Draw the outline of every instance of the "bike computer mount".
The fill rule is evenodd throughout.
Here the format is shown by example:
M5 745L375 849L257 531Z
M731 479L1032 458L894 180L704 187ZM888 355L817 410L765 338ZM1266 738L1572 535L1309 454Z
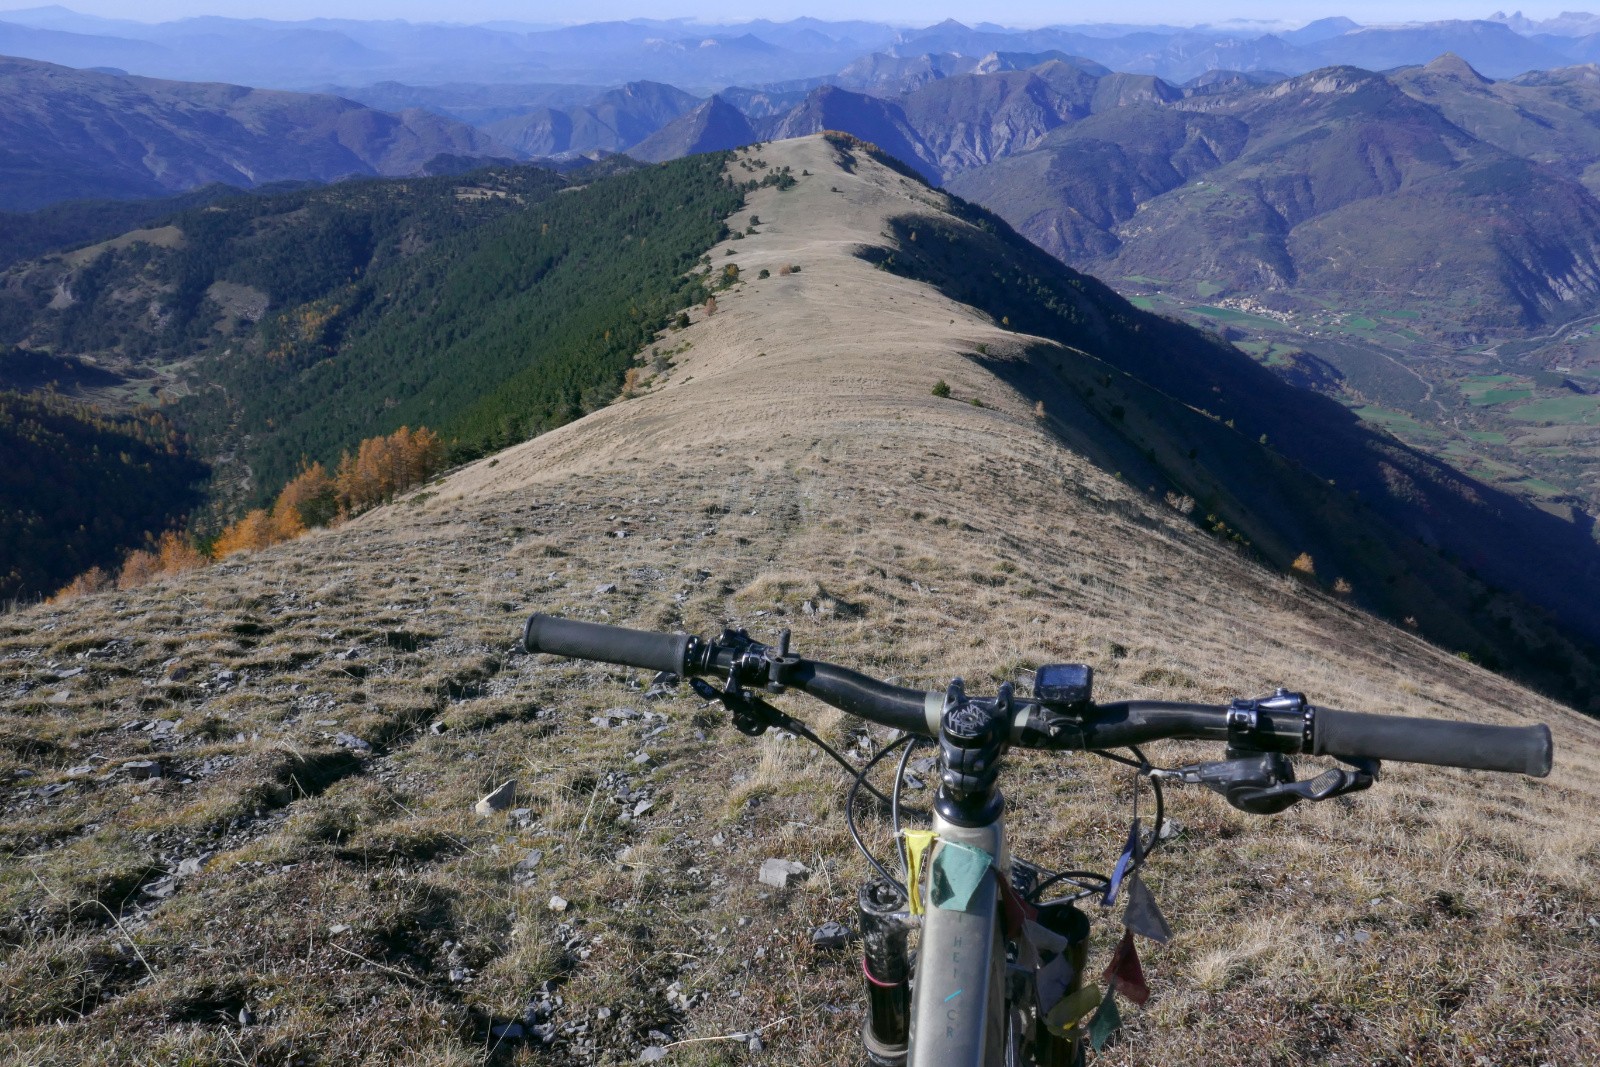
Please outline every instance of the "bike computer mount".
M1251 814L1276 814L1301 801L1323 801L1369 788L1376 780L1382 767L1378 760L1362 758L1343 759L1353 769L1329 768L1310 780L1297 781L1292 761L1281 752L1264 750L1253 743L1262 711L1305 715L1308 729L1314 710L1307 705L1303 695L1280 688L1271 696L1252 700L1234 699L1227 712L1228 745L1225 760L1194 764L1172 770L1154 769L1148 772L1152 778L1175 780L1190 784L1200 784L1223 796L1233 807Z

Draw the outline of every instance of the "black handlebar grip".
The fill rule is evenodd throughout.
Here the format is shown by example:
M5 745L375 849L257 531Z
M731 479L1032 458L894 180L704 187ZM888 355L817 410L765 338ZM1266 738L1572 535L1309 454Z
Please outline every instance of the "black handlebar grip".
M1547 724L1513 727L1362 713L1316 708L1313 720L1312 752L1340 757L1361 757L1473 769L1521 773L1539 778L1548 775L1552 765L1552 737Z
M523 635L523 648L530 653L539 652L682 674L691 638L687 635L650 632L572 620L539 613L529 616Z

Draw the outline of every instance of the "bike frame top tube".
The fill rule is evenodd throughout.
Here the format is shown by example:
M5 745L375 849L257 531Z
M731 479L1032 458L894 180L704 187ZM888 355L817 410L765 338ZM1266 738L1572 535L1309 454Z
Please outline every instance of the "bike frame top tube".
M995 857L995 870L985 877L963 912L928 906L925 910L917 962L912 981L912 1013L907 1067L988 1067L1003 1064L1007 1024L1005 1001L1005 942L1000 929L998 877L1009 877L1010 858L1004 840L1003 814L986 826L960 827L935 814L934 825L942 848L947 841L975 846Z

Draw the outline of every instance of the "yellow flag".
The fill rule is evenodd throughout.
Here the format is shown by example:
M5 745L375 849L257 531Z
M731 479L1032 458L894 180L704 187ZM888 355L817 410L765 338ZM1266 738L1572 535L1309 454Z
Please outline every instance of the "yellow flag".
M937 836L935 832L930 830L903 830L902 834L905 840L907 855L909 908L912 915L924 915L921 884L924 858Z
M1088 1013L1096 1008L1102 999L1099 987L1091 983L1064 997L1047 1013L1045 1022L1048 1028L1059 1036L1070 1036L1071 1031Z

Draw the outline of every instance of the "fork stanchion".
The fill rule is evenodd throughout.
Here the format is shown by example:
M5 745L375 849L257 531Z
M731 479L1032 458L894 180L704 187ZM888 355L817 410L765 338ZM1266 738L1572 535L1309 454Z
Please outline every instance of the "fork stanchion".
M910 964L908 944L909 927L901 915L907 903L898 889L885 881L863 884L858 897L858 907L863 949L863 970L868 1006L862 1036L872 1067L899 1067L907 1061L910 1015Z

